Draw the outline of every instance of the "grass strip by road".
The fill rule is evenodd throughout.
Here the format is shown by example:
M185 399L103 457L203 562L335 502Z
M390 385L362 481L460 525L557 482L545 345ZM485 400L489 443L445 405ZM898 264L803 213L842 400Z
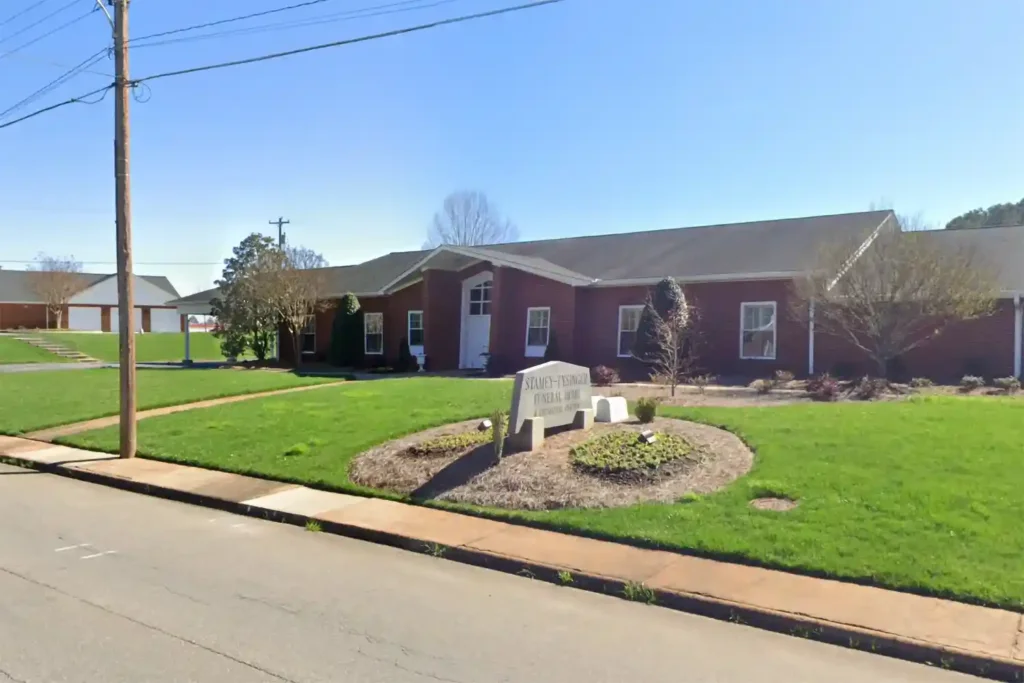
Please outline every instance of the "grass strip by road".
M0 364L23 364L68 362L68 360L49 352L13 338L5 336L0 336Z
M669 504L647 504L627 508L528 512L474 509L476 513L522 520L579 533L1019 610L1024 608L1024 573L1018 569L1024 533L1020 492L1024 486L1020 432L1024 407L1019 401L993 398L930 397L899 402L804 404L766 408L665 408L666 414L721 426L739 434L758 453L753 472L719 493ZM306 394L270 398L144 421L139 427L140 451L149 457L365 494L366 490L349 482L346 468L354 456L379 442L437 425L483 415L508 404L509 384L463 380L419 379L357 383ZM117 451L117 430L101 430L68 438L68 443L98 450ZM769 495L792 497L801 503L786 513L752 509L749 500Z
M55 426L118 414L118 371L114 369L89 369L85 370L0 374L0 434L14 435ZM301 377L287 372L231 369L169 369L165 370L138 370L138 409L149 409L209 399L260 392L332 381L328 379Z
M117 363L119 359L119 336L114 333L45 332L45 337L101 361ZM141 333L135 335L137 362L162 362L181 361L185 355L184 333ZM220 346L220 339L209 333L192 333L190 337L190 354L192 359L198 361L224 361Z

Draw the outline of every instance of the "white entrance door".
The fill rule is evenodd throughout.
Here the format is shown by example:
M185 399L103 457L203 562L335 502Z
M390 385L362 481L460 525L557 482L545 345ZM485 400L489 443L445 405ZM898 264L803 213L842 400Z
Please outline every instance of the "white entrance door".
M492 276L488 271L468 279L463 284L462 350L460 368L484 368L486 355L489 348Z

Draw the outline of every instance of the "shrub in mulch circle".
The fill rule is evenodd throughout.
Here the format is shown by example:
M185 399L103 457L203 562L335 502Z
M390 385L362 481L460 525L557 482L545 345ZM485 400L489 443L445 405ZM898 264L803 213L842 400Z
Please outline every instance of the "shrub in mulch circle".
M405 452L407 455L421 457L436 457L456 454L492 441L493 437L493 428L481 431L477 430L456 434L441 436L410 446Z
M1021 385L1020 380L1012 376L1004 377L993 380L993 385L1008 394L1014 394L1021 389Z
M914 389L918 389L929 388L934 386L934 382L930 379L922 377L918 377L910 379L909 386Z
M649 423L653 421L657 412L658 402L655 398L643 397L637 401L635 408L635 413L638 419L642 423Z
M680 436L661 433L656 433L653 443L646 443L640 440L638 432L625 430L601 436L573 447L570 451L571 462L578 470L591 474L618 477L637 475L641 476L653 473L662 465L680 458L690 457L693 453L693 449L687 441Z

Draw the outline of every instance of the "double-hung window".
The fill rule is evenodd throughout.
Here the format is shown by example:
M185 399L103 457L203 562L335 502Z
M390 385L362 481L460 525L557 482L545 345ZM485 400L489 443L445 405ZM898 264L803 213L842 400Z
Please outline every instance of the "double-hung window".
M625 358L633 356L633 349L635 344L637 331L643 309L643 305L626 305L619 307L618 324L618 336L617 356Z
M364 314L364 352L368 355L383 355L383 313L377 312L369 312Z
M527 309L526 352L525 357L543 357L546 351L550 334L550 307L532 307Z
M776 302L741 302L740 359L772 360L776 358L777 327Z
M301 353L305 355L311 355L316 353L316 320L315 316L309 316L301 332Z
M410 352L414 355L422 355L424 347L424 322L423 311L419 310L408 311L407 324L407 336Z

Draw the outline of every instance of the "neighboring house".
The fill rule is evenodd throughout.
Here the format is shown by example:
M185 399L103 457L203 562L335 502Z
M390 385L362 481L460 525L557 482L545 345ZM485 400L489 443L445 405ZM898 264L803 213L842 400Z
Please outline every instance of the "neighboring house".
M98 274L81 274L82 288L72 296L63 311L61 325L64 329L84 331L118 331L118 299L116 275ZM42 329L56 327L56 319L48 310L41 297L35 290L33 279L36 273L29 271L0 270L0 329ZM183 324L176 308L167 302L180 296L166 277L135 275L134 280L134 317L136 330L146 332L180 332Z
M392 253L357 265L325 269L332 300L350 292L358 296L364 312L364 346L368 365L393 364L403 336L414 354L426 356L429 371L484 367L488 353L501 369L511 371L539 362L552 335L556 336L561 359L584 365L617 367L624 377L644 377L646 371L630 354L642 307L652 286L667 275L679 280L699 316L699 363L703 371L723 377L765 377L782 368L801 375L840 370L845 375L872 369L859 351L815 332L790 314L792 283L810 268L823 245L854 240L867 245L880 230L900 228L891 210L469 247L442 246L434 250ZM1024 288L1024 227L965 231L936 231L935 239L971 241L1011 275L994 316L957 325L937 339L902 359L908 372L919 376L958 377L974 365L990 376L1020 374L1021 319L1019 294ZM322 360L326 355L335 308L333 304L319 315L302 340L305 356ZM206 313L215 289L181 299L179 312ZM286 344L281 355L292 356Z

